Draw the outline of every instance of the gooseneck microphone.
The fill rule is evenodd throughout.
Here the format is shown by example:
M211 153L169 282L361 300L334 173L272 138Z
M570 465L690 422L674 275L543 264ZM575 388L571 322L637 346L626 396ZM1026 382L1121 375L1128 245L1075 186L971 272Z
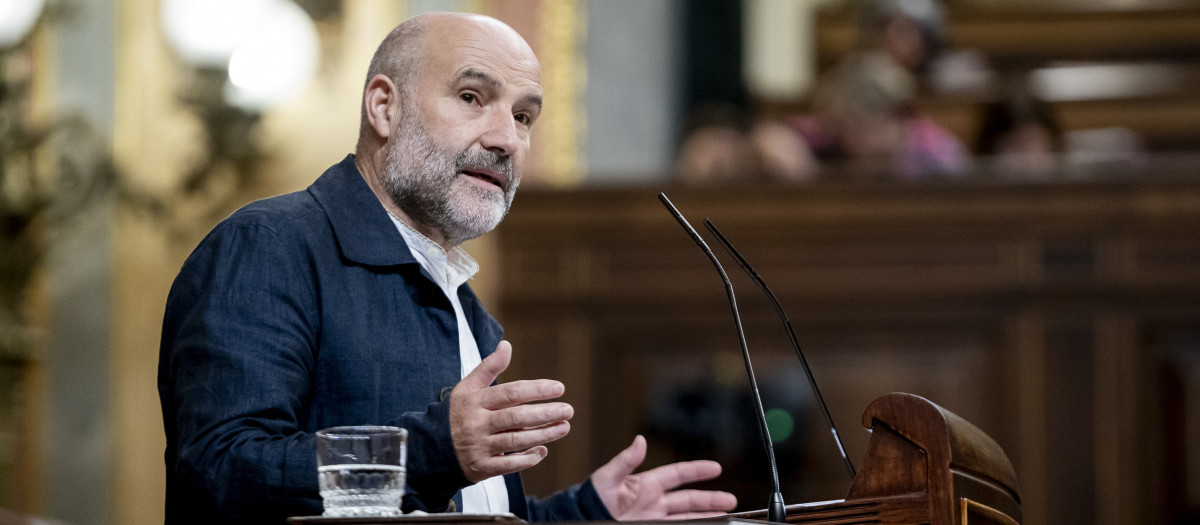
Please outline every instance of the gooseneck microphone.
M705 219L705 226L720 242L726 250L738 263L754 282L760 287L771 303L782 321L791 344L803 368L815 396L818 401L831 432L844 461L852 481L857 477L854 467L845 450L844 446L838 434L834 421L817 385L816 381L798 342L791 324L780 303L764 281L745 259L720 232L710 220Z
M740 346L749 380L758 419L760 435L769 458L773 492L767 508L769 521L783 524L786 520L785 505L781 494L779 476L773 447L768 430L760 394L757 385L732 285L725 271L716 257L706 243L671 202L664 193L660 193L659 198L680 224L709 258L722 278L732 311Z

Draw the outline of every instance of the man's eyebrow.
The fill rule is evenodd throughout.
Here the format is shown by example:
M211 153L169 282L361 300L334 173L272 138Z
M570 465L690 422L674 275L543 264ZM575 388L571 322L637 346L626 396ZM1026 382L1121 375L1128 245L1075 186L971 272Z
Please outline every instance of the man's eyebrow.
M537 107L539 113L541 112L543 103L542 95L535 95L531 94L524 97L523 99L527 104L534 105Z
M472 68L468 68L458 75L458 80L467 79L472 79L480 81L488 85L490 88L498 90L501 88L501 82L493 76L485 72ZM522 99L525 103L533 105L537 107L539 112L542 110L543 102L542 96L537 94L531 94L526 96Z
M488 73L472 68L464 71L457 77L460 79L475 79L483 82L493 89L499 89L501 85L500 81Z

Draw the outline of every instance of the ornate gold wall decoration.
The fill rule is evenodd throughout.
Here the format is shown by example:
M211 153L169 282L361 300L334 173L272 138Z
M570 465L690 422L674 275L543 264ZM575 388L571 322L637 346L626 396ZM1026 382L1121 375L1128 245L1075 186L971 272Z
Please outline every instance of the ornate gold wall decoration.
M571 186L579 184L585 176L584 156L584 136L586 128L586 114L584 100L587 70L584 46L586 39L586 8L583 2L575 0L542 0L540 21L541 43L538 53L543 67L544 102L546 109L539 123L543 153L542 171L547 182L555 186Z

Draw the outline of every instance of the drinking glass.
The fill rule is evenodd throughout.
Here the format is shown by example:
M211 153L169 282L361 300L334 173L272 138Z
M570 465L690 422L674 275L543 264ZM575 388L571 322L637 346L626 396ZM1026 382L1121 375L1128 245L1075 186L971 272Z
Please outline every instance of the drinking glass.
M317 432L317 458L320 493L324 506L324 516L337 517L376 517L401 515L400 506L405 489L406 473L406 450L407 432L404 428L385 426L345 426L324 429Z

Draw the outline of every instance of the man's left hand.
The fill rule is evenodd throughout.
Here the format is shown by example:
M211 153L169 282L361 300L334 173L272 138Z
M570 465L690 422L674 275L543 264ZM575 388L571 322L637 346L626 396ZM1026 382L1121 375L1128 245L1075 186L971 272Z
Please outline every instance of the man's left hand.
M647 446L644 438L638 435L632 444L595 472L591 477L593 485L612 516L618 520L665 520L692 519L719 516L732 510L737 505L736 496L726 492L697 490L673 490L685 484L712 479L721 474L721 467L717 462L701 460L669 464L637 474L631 474L644 460Z

